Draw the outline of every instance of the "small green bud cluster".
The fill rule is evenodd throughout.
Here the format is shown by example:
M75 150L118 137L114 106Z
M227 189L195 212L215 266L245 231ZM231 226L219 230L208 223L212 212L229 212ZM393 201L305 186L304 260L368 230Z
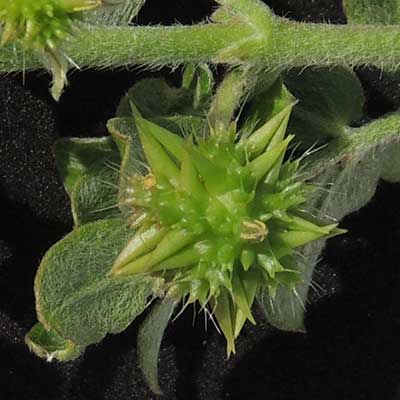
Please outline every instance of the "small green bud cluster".
M66 82L67 58L62 50L62 44L71 34L73 30L73 24L76 13L87 10L93 9L101 6L103 0L0 0L0 26L2 27L1 44L12 43L19 43L24 49L33 50L39 54L49 69L53 74L54 81L52 91L53 97L58 99Z
M246 320L255 323L251 308L258 290L265 287L273 301L278 287L283 286L294 291L302 277L297 267L295 249L317 239L338 233L337 224L322 226L300 210L313 187L299 179L298 173L299 161L285 160L285 153L293 136L284 137L293 103L250 135L239 135L234 124L227 130L213 131L209 137L181 137L143 118L132 104L136 125L150 172L145 176L137 174L130 177L127 201L134 211L138 230L120 254L111 271L111 275L147 274L164 277L167 295L177 300L183 299L185 306L197 302L216 319L226 338L228 355L235 352L235 342Z

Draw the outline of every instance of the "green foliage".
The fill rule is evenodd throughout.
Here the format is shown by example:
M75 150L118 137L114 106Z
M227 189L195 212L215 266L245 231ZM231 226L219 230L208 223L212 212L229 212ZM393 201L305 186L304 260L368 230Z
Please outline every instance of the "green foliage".
M163 333L179 299L185 306L195 302L210 310L227 340L227 355L235 351L235 343L246 320L256 323L251 310L256 298L271 325L288 331L304 331L304 307L312 280L313 269L327 239L344 231L337 229L337 221L366 204L372 197L380 178L400 182L399 147L400 117L397 112L358 128L350 127L361 120L364 98L360 82L348 66L371 64L397 69L400 57L400 31L392 25L381 29L357 24L397 24L400 4L397 0L382 1L346 0L345 5L350 27L300 24L276 17L260 0L221 0L210 21L192 26L123 27L135 16L145 0L126 0L103 7L102 1L78 0L0 1L1 41L14 44L16 49L5 46L0 52L0 70L12 71L20 65L21 47L29 68L38 66L30 51L39 56L54 76L53 97L58 98L66 81L68 54L82 66L125 66L140 63L153 67L187 64L180 87L172 87L161 79L143 79L123 97L115 117L107 123L112 138L61 140L55 146L57 164L70 198L76 229L47 252L41 264L34 284L39 321L25 337L28 347L42 358L68 360L79 356L87 346L101 340L108 333L119 333L143 312L153 298L161 297L140 330L138 341L141 368L153 392L162 393L158 383L157 361ZM214 94L214 77L206 61L232 67ZM293 138L300 145L294 155L318 142L327 145L315 154L308 150L298 159L285 155ZM85 29L76 31L78 16Z
M182 116L195 116L204 117L204 110L210 101L214 82L211 70L206 64L196 68L190 63L184 70L181 87L175 88L168 84L164 79L156 78L143 79L136 83L127 93L121 101L117 111L117 117L132 117L130 102L136 104L143 116L149 119L161 117L167 117L171 119L178 114Z
M389 148L385 149L385 158L383 162L383 165L381 177L385 180L392 182L400 182L400 145L399 141L395 141Z
M396 25L400 22L400 0L344 0L344 4L345 10L349 23L360 24Z
M120 158L117 147L110 138L88 139L71 138L59 140L54 147L56 162L66 190L70 197L72 210L75 226L79 226L85 223L105 218L116 217L120 214L117 205L119 168Z
M51 248L45 256L39 268L35 282L35 291L38 319L49 332L54 331L61 337L81 347L100 341L107 333L117 333L125 329L137 315L144 310L155 286L158 281L145 277L136 277L114 278L108 277L107 273L132 232L125 222L120 219L111 219L87 224L75 230L65 238Z
M290 92L298 99L298 103L294 109L289 128L304 144L309 146L317 142L321 142L331 137L336 137L344 135L349 125L361 119L364 102L364 96L361 84L354 72L348 68L339 67L327 69L318 69L310 68L302 71L294 70L284 75L284 81Z
M106 3L104 7L99 8L93 11L86 12L84 16L84 22L97 25L121 25L128 24L137 14L145 2L145 0L113 0Z
M138 339L139 363L150 389L157 394L162 394L162 392L158 382L158 360L160 347L165 330L176 306L176 302L171 299L166 298L155 305L141 327L139 332Z
M54 330L47 330L41 323L37 323L28 333L25 338L25 341L30 350L42 358L46 359L48 361L55 359L62 361L67 361L75 359L80 355L84 348L75 344L69 340L67 340L58 335Z

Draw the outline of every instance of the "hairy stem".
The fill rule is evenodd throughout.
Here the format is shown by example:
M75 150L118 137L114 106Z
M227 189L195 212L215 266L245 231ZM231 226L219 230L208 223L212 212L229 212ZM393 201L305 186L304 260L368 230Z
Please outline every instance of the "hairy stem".
M209 23L190 26L152 27L92 27L77 34L75 39L65 44L65 51L74 62L81 67L106 68L116 68L142 64L151 66L174 65L191 62L195 63L208 62L224 63L233 65L238 64L273 69L288 68L315 65L321 66L344 65L374 65L390 70L396 69L400 63L400 28L395 26L337 25L299 23L280 18L274 17L271 25L265 27L265 33L259 24L256 28L244 20L234 20L222 23ZM41 64L35 55L16 47L5 46L0 49L0 72L11 72L25 69L38 69Z
M345 161L352 158L357 154L367 153L370 150L377 147L386 147L391 146L395 143L400 143L400 112L397 111L357 128L348 128L346 134L331 141L329 145L322 150L318 152L309 160L310 164L308 170L311 178L341 161Z
M327 66L334 65L373 65L391 70L396 69L400 64L400 30L398 26L346 25L313 24L307 23L298 23L282 19L277 19L273 31L272 46L262 55L264 64L268 65L286 67L299 67L311 65Z

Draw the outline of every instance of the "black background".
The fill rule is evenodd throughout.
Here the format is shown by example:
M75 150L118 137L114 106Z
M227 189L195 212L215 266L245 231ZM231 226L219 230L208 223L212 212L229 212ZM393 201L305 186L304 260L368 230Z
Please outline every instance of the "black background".
M348 234L331 240L317 269L315 278L325 289L325 296L312 295L306 318L307 334L289 334L266 327L261 320L257 328L247 327L238 341L238 355L226 362L224 339L211 327L205 332L202 317L192 327L192 313L188 311L167 329L161 352L160 377L166 400L181 399L267 399L271 400L316 399L400 399L400 358L399 343L400 325L399 282L400 238L400 185L381 182L374 200L365 208L345 219L341 225L351 230ZM105 123L113 114L121 96L138 79L149 74L136 71L98 72L86 71L71 73L69 86L58 105L48 95L49 78L46 74L29 73L23 86L21 75L0 77L0 398L5 400L102 399L154 399L142 379L136 360L136 337L139 320L120 335L107 337L102 343L88 348L84 356L73 362L48 364L27 351L22 337L36 321L32 286L36 269L45 251L71 229L72 222L67 199L53 161L51 146L59 136L100 136L106 134ZM210 14L215 4L205 0L148 0L136 21L141 24L158 23L188 23L200 21ZM360 70L358 72L366 91L365 119L375 118L400 106L400 77L382 76L379 70ZM269 4L277 14L300 20L339 23L346 22L339 0L268 0Z

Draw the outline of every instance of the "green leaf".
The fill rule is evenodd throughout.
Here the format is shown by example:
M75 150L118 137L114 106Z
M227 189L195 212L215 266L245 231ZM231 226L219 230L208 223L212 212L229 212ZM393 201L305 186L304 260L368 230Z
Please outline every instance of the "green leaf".
M400 136L399 140L391 146L385 150L385 156L382 171L381 178L387 181L395 183L400 181Z
M117 148L111 138L91 138L87 139L72 138L59 140L55 145L54 149L57 165L65 187L71 199L71 205L75 226L79 226L85 223L105 218L116 217L120 214L117 205L118 181L120 157Z
M138 343L139 361L141 369L148 384L152 391L157 394L162 394L158 379L158 358L162 339L166 328L177 303L168 297L163 300L158 302L153 308L141 327L138 336Z
M116 117L132 117L130 103L135 104L144 118L151 120L156 117L166 116L169 117L177 114L182 115L195 115L204 117L203 109L207 104L210 99L213 82L211 73L207 67L207 74L204 67L198 69L200 72L193 72L192 81L186 76L184 84L190 86L177 88L169 85L164 79L154 78L142 79L133 86L122 99L118 108Z
M192 109L193 94L192 90L172 87L163 79L159 78L150 78L146 79L142 79L133 86L122 99L118 108L116 117L132 117L132 112L130 106L130 102L136 105L143 117L147 119L151 119L158 116L162 116L171 115L176 113L183 114L188 114Z
M106 218L117 218L120 214L117 197L118 195L118 177L119 175L117 167L105 166L94 175L84 175L77 183L71 197L71 203L72 211L76 227L87 223Z
M144 4L146 0L111 0L101 7L95 10L88 11L84 13L84 21L90 24L101 25L124 25L129 23L138 13L141 8Z
M361 24L394 25L400 23L400 0L344 0L344 8L349 23L356 24Z
M85 347L78 346L72 342L59 336L54 330L47 331L41 323L37 323L28 333L25 337L25 341L29 349L38 356L45 359L50 362L54 359L61 361L68 361L77 358L83 351Z
M94 222L83 226L75 230L51 248L44 257L38 271L35 282L36 306L39 320L47 330L54 330L61 336L81 346L99 342L108 333L117 333L123 331L147 306L148 299L158 281L145 277L134 277L112 278L107 275L116 258L133 232L122 220L117 219Z
M103 167L104 163L110 159L115 157L115 146L110 138L105 137L103 138L70 138L58 140L54 146L54 150L57 166L67 192L71 195L78 180L85 174L94 174Z
M306 147L326 138L337 137L344 134L351 123L360 119L362 115L363 105L365 100L361 83L353 71L343 67L334 67L336 68L324 69L308 68L302 71L294 70L287 73L284 79L286 85L290 92L298 99L298 103L294 108L289 125L289 131L297 136Z

